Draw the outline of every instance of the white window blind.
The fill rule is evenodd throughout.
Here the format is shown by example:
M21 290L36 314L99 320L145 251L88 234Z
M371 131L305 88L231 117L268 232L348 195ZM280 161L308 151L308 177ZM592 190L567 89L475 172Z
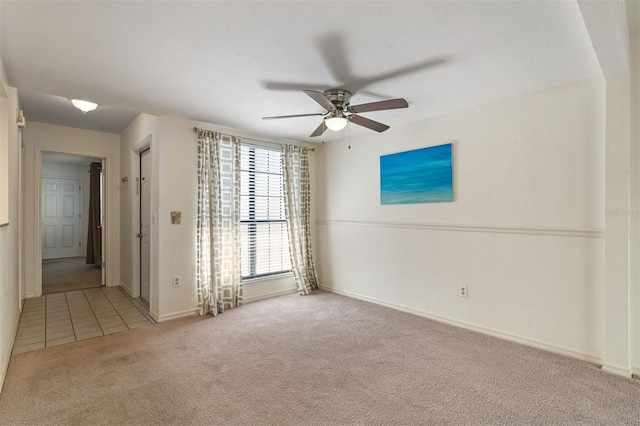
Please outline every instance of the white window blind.
M241 181L240 200L242 273L243 279L259 278L289 272L291 269L284 203L282 167L281 159L282 155L280 150L247 144L241 144Z

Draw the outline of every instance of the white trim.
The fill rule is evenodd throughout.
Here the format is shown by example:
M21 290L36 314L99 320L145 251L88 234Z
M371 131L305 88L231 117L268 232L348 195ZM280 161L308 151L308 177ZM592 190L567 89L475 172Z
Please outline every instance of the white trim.
M162 322L175 319L192 316L198 315L198 309L196 308L186 310L159 316L155 313L151 313L152 318L157 322Z
M272 142L268 142L247 138L243 138L237 137L240 141L241 145L260 148L267 150L270 150L278 152L282 152L282 144L277 144Z
M133 296L132 290L128 284L122 281L120 281L119 285L125 292L128 296L134 299L137 298Z
M294 293L298 290L294 287L286 289L263 294L249 298L244 298L242 303L249 303L270 298L284 295Z
M131 266L132 270L131 297L135 298L140 297L140 239L135 235L139 232L140 218L139 210L140 206L140 196L139 192L141 183L140 181L140 152L151 149L152 135L150 134L134 145L130 150L131 182L136 187L131 189L130 196L132 224L131 235L129 235L132 258Z
M281 279L286 278L293 277L293 273L291 270L290 272L286 272L281 274L271 275L262 277L243 279L242 282L243 285L250 285L255 283L259 283L265 281Z
M486 225L458 224L426 223L375 221L333 220L316 220L316 225L323 226L338 225L367 226L387 228L400 228L430 230L468 232L501 233L552 236L578 237L585 238L604 238L604 229L598 228L561 228L537 227Z
M353 298L373 303L440 322L499 338L570 357L600 365L602 363L602 359L599 355L576 350L551 343L538 340L515 334L477 325L424 311L362 295L353 292L337 289L330 286L322 285L320 289Z
M34 232L33 253L32 257L33 261L34 273L33 297L40 297L42 294L42 204L42 150L35 146L34 187L34 199L35 203L34 216Z
M18 205L18 217L17 221L18 229L18 275L19 289L18 300L19 312L22 313L23 305L22 301L25 299L25 286L24 277L25 273L24 268L25 263L24 256L24 247L25 243L24 238L24 179L23 175L24 167L24 153L23 128L19 128L18 135L18 190L19 194ZM2 386L0 381L0 388Z
M607 363L602 363L602 370L608 373L609 373L629 378L633 377L632 376L632 369L629 367L624 367L611 364Z
M10 126L6 126L6 121L12 122L12 114L9 99L9 90L3 81L0 80L0 108L0 115L6 120L0 132L0 227L8 226L10 221L10 183L11 178L10 173L10 158L11 154L10 145L11 131L13 126L17 126L14 121Z
M315 152L315 148L302 144L298 142L286 144L284 143L279 143L249 138L245 138L238 136L238 138L241 144L249 146L267 149L280 152L283 146L289 145L296 146L302 148L307 148L311 152Z
M152 318L157 322L162 322L190 316L194 316L199 314L199 310L196 308L186 310L159 316L155 313L151 313ZM298 290L295 288L291 288L289 289L281 290L264 294L250 298L243 299L243 303L249 303L254 302L265 299L293 293L294 293Z
M2 356L0 368L0 394L2 391L3 385L6 374L13 349L14 344L18 329L20 317L21 310L19 310L14 321L12 331L10 337L9 344L5 352Z
M631 370L632 374L635 376L640 376L640 367L633 367L632 365Z

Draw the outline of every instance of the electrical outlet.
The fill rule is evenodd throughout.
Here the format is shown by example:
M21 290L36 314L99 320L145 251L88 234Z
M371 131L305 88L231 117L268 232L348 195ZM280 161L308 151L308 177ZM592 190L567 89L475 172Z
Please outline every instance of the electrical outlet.
M461 283L458 288L458 296L461 297L467 298L468 296L468 289L466 285L462 285Z
M180 276L173 276L173 287L180 287L181 285L181 280Z

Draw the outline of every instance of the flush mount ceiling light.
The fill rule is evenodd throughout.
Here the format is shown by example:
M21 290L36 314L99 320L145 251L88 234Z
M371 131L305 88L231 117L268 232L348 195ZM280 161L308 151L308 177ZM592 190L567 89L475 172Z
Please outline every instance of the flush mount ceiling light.
M98 104L84 100L72 99L71 101L74 106L80 110L85 114L88 112L95 110L98 106Z
M334 131L339 131L345 128L348 122L347 118L346 118L340 114L341 115L336 115L329 117L324 120L326 127Z

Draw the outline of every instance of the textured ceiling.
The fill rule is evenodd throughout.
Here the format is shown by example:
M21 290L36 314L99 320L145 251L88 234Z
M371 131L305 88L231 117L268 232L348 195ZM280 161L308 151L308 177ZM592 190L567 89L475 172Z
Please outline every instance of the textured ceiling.
M322 112L321 108L299 90L339 87L354 91L353 104L399 97L407 98L409 109L362 114L392 126L514 96L600 74L600 68L576 1L565 1L327 2L323 1L261 2L31 2L1 2L1 54L10 84L21 89L64 97L85 99L116 108L188 118L270 135L305 140L320 122L318 117L271 121L261 120L261 116ZM32 95L23 105L36 112L37 97ZM352 133L376 133L352 125ZM325 141L334 139L346 133L326 133Z

